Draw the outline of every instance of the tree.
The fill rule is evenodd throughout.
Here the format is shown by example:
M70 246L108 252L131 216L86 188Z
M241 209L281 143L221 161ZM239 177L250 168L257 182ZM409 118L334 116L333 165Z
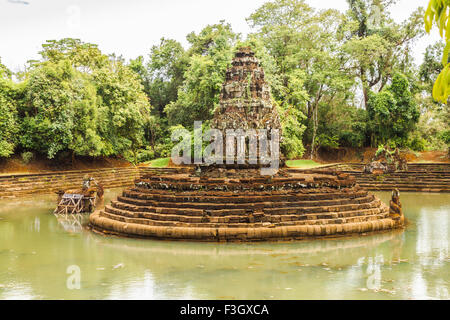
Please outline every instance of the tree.
M202 30L199 34L191 33L186 37L191 45L187 53L189 57L189 64L184 76L184 80L182 86L178 89L177 100L167 105L164 110L166 112L170 126L180 124L187 128L192 128L194 121L206 121L212 118L214 109L219 102L220 93L225 77L225 73L232 59L234 46L239 36L232 31L231 26L222 21L219 24L209 25Z
M423 19L423 9L419 8L402 24L395 23L390 17L387 10L392 1L388 0L347 0L350 8L347 14L347 22L342 26L343 36L347 41L343 48L348 54L348 63L353 71L354 75L358 77L361 83L363 95L363 106L367 107L370 91L380 92L391 79L394 73L398 71L406 74L404 61L410 60L410 45L424 34L421 27Z
M128 151L132 151L133 159L137 163L137 150L144 145L145 128L149 125L151 119L150 114L151 110L151 106L138 77L134 72L119 59L110 60L109 66L97 70L93 75L93 80L95 84L97 94L100 100L99 105L99 134L101 135L104 146L102 154L107 156L112 155L124 154Z
M283 138L280 145L281 150L284 156L288 159L294 159L300 157L304 154L305 149L303 145L303 134L306 127L300 123L299 119L302 120L305 116L298 110L293 107L289 107L286 109L279 107L280 118L282 126Z
M64 38L60 40L47 40L45 44L42 45L43 50L39 52L43 61L50 61L54 63L58 63L62 60L69 60L74 68L85 73L90 73L97 69L108 65L108 56L101 53L96 44L82 42L80 39L68 38ZM32 61L32 64L40 64L40 61Z
M432 91L433 85L436 80L442 69L441 56L445 46L444 42L438 42L433 45L427 47L424 55L423 62L419 68L419 75L420 79L426 86L427 91L431 93Z
M367 127L367 113L365 109L359 108L349 101L348 103L336 102L334 100L330 100L325 103L321 104L318 112L320 116L317 130L322 137L318 142L318 148L330 148L331 144L326 142L331 140L336 141L338 147L343 147L360 148L366 146L367 138L366 139Z
M336 10L326 10L317 12L303 1L295 0L276 0L265 4L257 10L247 19L252 27L256 29L255 36L261 39L271 56L275 59L279 75L281 85L273 87L274 98L284 106L293 106L299 111L305 111L307 116L308 130L306 137L311 144L311 158L314 154L319 120L319 108L321 104L334 100L345 101L351 96L347 93L353 84L352 77L345 72L345 62L341 53L339 40L336 36L344 17ZM301 122L303 117L299 117L297 126Z
M13 73L3 65L0 59L0 157L8 157L13 154L17 143L18 123L18 119L16 101L16 87L10 78Z
M149 120L150 106L137 74L119 58L102 54L96 45L83 43L76 39L65 39L58 41L48 41L43 45L42 60L32 62L25 81L24 98L20 108L22 123L21 145L24 149L37 151L53 159L58 153L68 151L72 154L72 160L76 155L87 156L99 156L126 155L131 150L135 160L138 147L143 146L145 125Z
M450 110L447 104L435 100L432 95L433 86L442 69L442 50L444 50L445 45L441 40L435 44L428 46L424 55L424 60L419 69L420 92L416 94L416 100L420 108L421 114L414 139L417 141L421 141L425 142L424 148L435 150L442 150L448 147L441 133L449 130L450 118Z
M184 77L188 64L187 54L181 44L175 40L162 38L160 44L152 47L149 57L150 59L147 66L148 84L146 91L154 107L160 117L165 117L164 107L170 103L176 101L178 97L178 91L184 81Z
M26 150L32 150L44 154L51 159L61 151L70 151L74 160L75 155L98 156L102 154L103 145L97 129L98 117L96 86L92 83L92 74L95 70L108 65L108 57L102 54L96 45L82 42L78 39L67 38L59 40L48 40L43 46L41 53L42 61L32 61L26 77L24 91L24 98L20 108L22 123L21 146Z
M405 75L397 73L393 76L392 84L388 86L378 93L370 93L370 97L368 103L369 126L371 131L371 142L373 147L381 143L384 144L390 141L394 142L398 146L406 146L408 141L408 136L415 128L415 126L419 119L420 114L409 87L409 83Z
M427 105L422 112L416 130L413 134L412 142L422 142L423 146L423 149L430 150L444 150L448 148L448 143L444 134L445 132L449 132L450 116L450 111L445 104L443 108L442 105L433 104L431 105Z
M12 73L6 66L1 63L1 57L0 60L0 78L5 79L10 79L12 75Z
M46 155L51 159L59 152L70 149L74 154L96 156L101 154L102 146L96 128L97 117L95 88L85 78L82 74L76 71L68 60L61 60L57 63L46 61L31 71L25 87L25 97L20 110L23 116L21 140L22 147L27 150L34 150Z

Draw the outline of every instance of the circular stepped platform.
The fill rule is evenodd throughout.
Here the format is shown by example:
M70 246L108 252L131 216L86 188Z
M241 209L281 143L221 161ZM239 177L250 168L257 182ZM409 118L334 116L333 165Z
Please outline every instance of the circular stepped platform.
M90 218L90 224L94 231L123 236L171 240L218 241L263 241L298 240L316 237L332 237L388 230L403 227L403 222L389 218L389 208L373 195L356 185L353 177L335 172L320 174L289 173L270 178L257 176L239 177L231 175L224 177L194 177L187 174L177 174L157 176L148 175L136 182L135 187L124 190L123 195L102 210L96 211Z

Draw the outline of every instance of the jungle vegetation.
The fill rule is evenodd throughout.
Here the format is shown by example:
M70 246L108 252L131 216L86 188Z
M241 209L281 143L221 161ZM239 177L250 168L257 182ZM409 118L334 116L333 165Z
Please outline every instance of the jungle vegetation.
M257 8L246 20L253 30L246 38L234 32L231 25L223 21L205 27L200 32L187 34L187 49L175 40L163 38L145 54L127 62L121 56L104 54L97 45L70 38L48 41L43 44L39 61L29 61L25 70L14 74L0 62L0 158L20 154L25 159L37 154L53 159L87 156L94 157L121 156L135 163L168 157L173 145L170 139L172 130L182 127L193 130L194 120L202 120L207 126L216 108L225 74L237 47L248 45L252 47L262 64L272 91L273 101L280 111L284 132L282 148L286 156L291 159L307 156L313 158L319 148L354 147L377 147L382 144L419 151L448 149L450 143L449 108L442 94L433 98L433 86L443 68L442 53L448 52L443 41L427 48L422 65L415 65L411 48L425 33L425 10L419 7L404 23L396 23L389 14L390 0L348 0L349 9L345 14L335 10L317 10L300 0L272 0Z

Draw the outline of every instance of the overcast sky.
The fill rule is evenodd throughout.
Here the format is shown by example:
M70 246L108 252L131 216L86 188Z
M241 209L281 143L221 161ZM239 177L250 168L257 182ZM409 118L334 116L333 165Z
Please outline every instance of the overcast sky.
M234 31L245 35L250 31L245 19L267 0L101 0L0 0L0 56L4 64L14 71L22 69L27 60L37 58L42 44L49 39L59 39L67 37L78 38L86 42L96 43L104 53L115 53L129 59L142 55L147 56L152 45L157 44L161 37L176 39L186 46L185 36L192 31L199 32L205 25L216 23L222 19L231 24ZM391 9L391 14L396 21L400 22L407 18L418 6L427 6L428 0L400 0ZM416 44L414 51L417 62L421 62L426 46L439 40L438 32L435 28L431 35L426 36ZM310 5L317 8L334 8L344 12L348 8L345 0L306 0Z

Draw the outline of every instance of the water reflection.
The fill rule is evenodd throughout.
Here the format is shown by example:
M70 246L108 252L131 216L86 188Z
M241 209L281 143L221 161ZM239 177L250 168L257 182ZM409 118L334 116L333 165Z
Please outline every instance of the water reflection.
M83 230L84 226L88 223L89 219L89 214L54 214L55 217L59 224L66 232L73 233L79 233L83 232Z
M439 266L443 264L448 256L449 239L444 236L448 234L448 213L443 207L433 213L434 217L430 219L426 210L422 209L420 210L419 217L417 224L417 242L416 251L421 260L421 265L434 266Z
M38 207L31 201L18 202L14 201L0 202L0 293L0 299L14 298L57 299L309 299L419 299L424 298L447 299L450 276L448 249L449 241L448 227L450 195L403 194L402 199L403 206L411 225L406 231L380 234L358 238L267 244L222 244L148 241L103 237L80 228L87 216L82 216L56 219L51 213L54 206L54 198L40 198ZM81 271L81 290L69 290L66 285L67 266L78 265ZM385 201L389 199L389 193L380 193L380 197ZM118 191L107 193L107 198L114 198Z
M5 290L3 299L8 300L27 300L38 299L40 298L33 294L33 290L31 285L30 284L20 283L14 283L14 285L7 288Z

